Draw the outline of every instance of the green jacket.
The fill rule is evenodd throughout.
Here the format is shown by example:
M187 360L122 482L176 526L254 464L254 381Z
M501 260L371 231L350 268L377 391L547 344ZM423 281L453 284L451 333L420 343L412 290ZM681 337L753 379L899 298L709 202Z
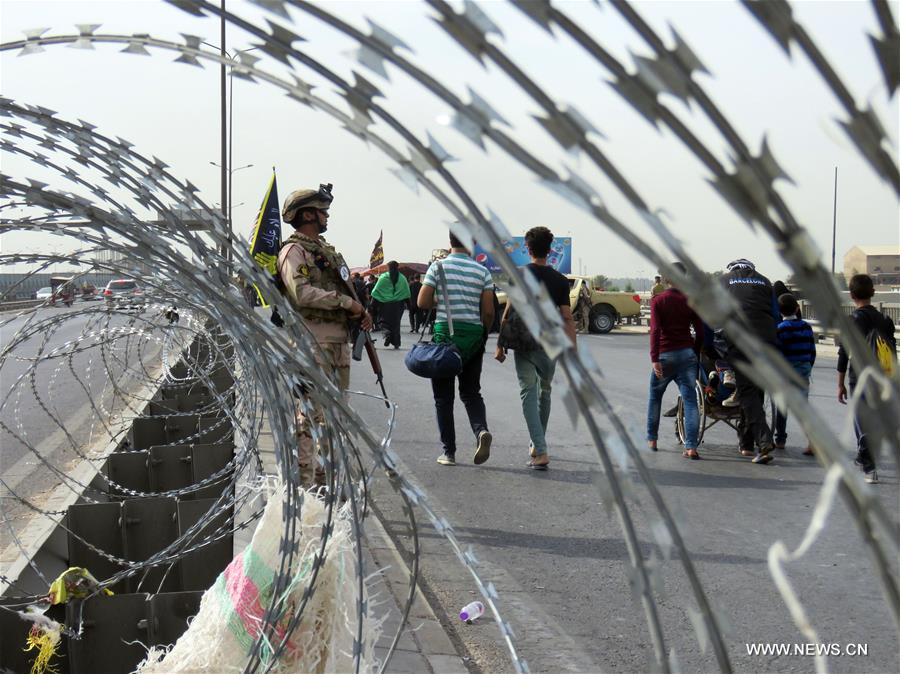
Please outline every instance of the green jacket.
M379 302L384 303L388 303L400 301L407 301L410 297L410 291L408 282L403 274L398 274L397 284L392 284L389 273L383 273L378 279L372 293L372 297Z

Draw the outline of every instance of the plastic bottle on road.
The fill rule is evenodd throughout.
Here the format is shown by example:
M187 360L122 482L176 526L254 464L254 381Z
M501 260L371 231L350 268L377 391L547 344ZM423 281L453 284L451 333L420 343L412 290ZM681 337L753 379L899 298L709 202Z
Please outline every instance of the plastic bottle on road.
M459 616L461 620L470 624L484 613L484 606L482 602L478 601L474 601L461 609Z

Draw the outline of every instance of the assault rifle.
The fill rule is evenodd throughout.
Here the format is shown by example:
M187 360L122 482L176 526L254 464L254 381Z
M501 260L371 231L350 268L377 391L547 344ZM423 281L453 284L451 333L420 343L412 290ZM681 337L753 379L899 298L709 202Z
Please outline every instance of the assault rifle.
M357 361L361 361L363 348L366 351L373 371L376 377L376 381L380 387L385 398L385 404L389 409L390 405L383 380L383 372L375 346L370 333L360 328L359 332L354 343L352 354L352 358Z

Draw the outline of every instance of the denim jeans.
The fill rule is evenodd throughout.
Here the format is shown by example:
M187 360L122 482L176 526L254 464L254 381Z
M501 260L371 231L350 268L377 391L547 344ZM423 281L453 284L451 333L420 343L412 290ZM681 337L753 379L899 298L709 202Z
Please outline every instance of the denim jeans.
M698 369L698 359L692 348L686 348L659 354L659 358L664 375L660 378L651 370L650 378L647 420L647 441L657 440L663 394L671 381L675 381L678 387L684 403L684 418L686 438L685 449L696 449L698 444L699 426L699 414L697 397L695 388Z
M774 423L774 441L778 444L784 444L787 437L786 426L788 415L787 410L776 409ZM792 363L794 370L798 373L805 383L802 390L808 400L809 392L809 381L812 368L812 364L808 362L802 363Z
M454 415L454 379L458 378L460 398L465 407L471 428L476 437L482 431L488 430L487 426L485 404L480 392L480 379L484 352L483 348L465 362L461 373L455 378L431 379L439 431L444 452L449 455L456 455L456 441Z
M522 408L535 456L547 454L546 433L551 407L551 384L555 371L556 363L547 356L542 348L530 351L514 351L514 358L520 393Z
M857 441L857 455L855 460L865 473L869 473L876 470L876 464L870 448L868 438L864 427L869 425L865 421L870 418L872 411L868 406L864 395L857 403L854 419L854 430ZM854 386L850 384L849 391L850 395L853 395Z

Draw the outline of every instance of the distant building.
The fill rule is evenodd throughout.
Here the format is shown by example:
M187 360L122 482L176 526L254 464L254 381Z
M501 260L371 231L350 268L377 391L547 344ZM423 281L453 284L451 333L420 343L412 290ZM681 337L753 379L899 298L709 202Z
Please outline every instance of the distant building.
M847 281L855 274L864 273L872 277L876 285L900 285L900 244L890 244L888 245L870 245L854 246L844 255L843 270Z
M104 265L113 265L123 270L118 275L126 275L138 277L152 275L152 268L144 262L131 256L127 260L124 253L120 250L105 249L107 250L97 250L93 256L93 260L101 269L105 269Z

